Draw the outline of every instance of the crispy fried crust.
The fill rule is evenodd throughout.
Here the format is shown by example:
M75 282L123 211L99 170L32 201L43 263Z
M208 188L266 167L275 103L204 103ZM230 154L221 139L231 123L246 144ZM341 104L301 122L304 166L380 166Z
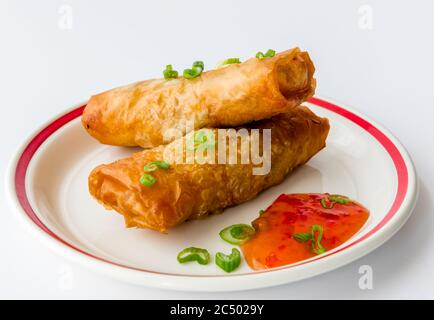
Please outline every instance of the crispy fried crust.
M163 152L183 142L184 137L169 144L138 153L128 158L110 164L97 167L89 177L89 192L108 209L113 209L124 215L127 227L149 228L162 232L187 220L201 217L254 198L263 190L281 182L290 171L303 164L324 147L329 128L328 119L318 117L305 107L297 107L288 113L279 115L270 119L252 123L248 128L271 128L271 171L265 175L252 175L252 164L238 164L234 165L216 164L172 164L170 169L151 172L157 179L157 183L151 187L142 186L139 182L144 165L152 161L163 159Z
M258 120L269 118L280 113L283 113L300 104L314 94L316 83L313 77L314 67L308 53L297 48L278 53L275 57L263 59L252 58L240 64L234 64L224 68L204 72L200 77L190 80L181 77L171 80L160 79L144 81L118 88L93 96L88 103L82 118L82 123L88 133L104 144L150 148L173 141L173 137L163 137L170 130L180 130L182 134L186 134L185 122L194 120L194 129L217 127L232 127Z

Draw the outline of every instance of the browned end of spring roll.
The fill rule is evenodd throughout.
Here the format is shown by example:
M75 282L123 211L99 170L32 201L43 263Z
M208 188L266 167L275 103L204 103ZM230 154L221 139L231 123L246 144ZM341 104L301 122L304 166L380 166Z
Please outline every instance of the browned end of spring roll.
M233 64L226 67L205 72L195 79L186 79L182 77L170 80L160 79L144 81L107 91L92 97L88 103L82 118L83 125L89 134L105 144L124 146L138 146L149 148L168 143L174 140L173 136L164 136L171 129L180 130L183 134L188 133L184 122L194 120L194 129L217 127L232 127L258 120L269 118L280 113L283 113L300 104L314 94L316 83L314 77L314 66L307 52L303 52L297 48L276 54L273 58L256 59L252 58L240 64Z
M116 210L124 216L127 227L149 228L162 232L187 220L201 217L247 201L256 197L261 191L282 181L288 173L303 164L324 147L329 128L328 120L317 116L305 107L296 107L287 113L276 116L270 119L252 123L246 128L271 129L271 170L266 175L253 175L253 164L173 164L167 170L159 169L151 173L158 180L152 187L142 186L139 181L144 172L144 166L150 162L161 160L166 149L184 142L185 137L169 144L138 153L128 158L106 165L100 166L93 171L89 178L90 193L107 208ZM239 142L238 151L241 147Z

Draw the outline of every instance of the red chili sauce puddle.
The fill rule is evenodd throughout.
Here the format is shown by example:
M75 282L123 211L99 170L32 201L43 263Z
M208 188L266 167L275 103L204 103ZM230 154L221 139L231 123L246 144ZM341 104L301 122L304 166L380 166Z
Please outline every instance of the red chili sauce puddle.
M294 234L301 233L310 233L312 225L321 225L323 230L321 245L328 251L342 244L359 231L369 217L369 211L358 203L345 197L347 204L329 201L329 194L282 194L275 201L263 214L252 223L256 230L256 235L241 246L245 259L251 268L257 270L272 268L295 263L316 256L312 249L312 239L302 243L293 238ZM325 199L321 205L321 198Z

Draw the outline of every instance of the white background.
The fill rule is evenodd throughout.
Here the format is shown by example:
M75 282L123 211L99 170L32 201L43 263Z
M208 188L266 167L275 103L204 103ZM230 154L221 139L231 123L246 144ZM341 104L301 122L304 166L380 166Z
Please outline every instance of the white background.
M420 179L420 198L414 214L398 234L375 252L341 269L298 283L260 290L220 294L198 294L164 291L139 287L115 281L70 264L47 249L27 234L14 218L14 213L7 205L3 182L0 187L0 298L60 298L245 299L354 298L358 299L397 298L434 298L434 238L433 234L434 146L434 124L432 75L434 70L433 19L434 6L432 1L387 1L383 0L351 1L274 1L270 0L160 1L76 1L34 1L0 0L0 134L1 140L0 159L1 179L5 179L7 165L16 148L36 129L54 115L100 91L141 79L159 77L164 66L169 63L185 67L198 58L210 66L223 58L235 56L246 59L260 50L271 48L283 50L297 45L309 51L317 67L318 94L350 105L377 120L391 130L407 148L414 160ZM366 264L372 266L374 273L374 290L359 290L359 267ZM363 19L366 8L372 9L373 29L366 29ZM72 29L65 29L63 15L72 9Z

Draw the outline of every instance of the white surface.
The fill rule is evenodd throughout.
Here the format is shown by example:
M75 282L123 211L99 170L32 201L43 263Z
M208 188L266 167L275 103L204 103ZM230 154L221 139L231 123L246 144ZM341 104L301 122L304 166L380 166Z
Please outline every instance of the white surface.
M135 150L100 145L83 130L80 119L76 119L61 128L46 140L36 152L29 165L25 184L30 204L39 218L46 226L63 240L95 257L130 267L122 268L87 256L61 244L41 230L22 210L15 193L15 169L22 150L18 151L16 158L11 164L8 175L10 199L23 223L35 236L64 257L112 277L136 284L163 289L215 292L257 289L284 284L312 277L337 268L365 255L381 245L400 229L408 219L417 199L417 185L413 165L405 151L392 136L388 137L401 153L408 171L408 189L400 207L391 219L378 231L360 243L354 244L371 232L386 216L394 201L398 182L395 167L391 158L380 142L362 128L346 118L317 106L306 104L316 113L330 120L331 129L327 141L327 148L277 186L265 191L253 200L229 209L223 214L210 217L204 220L185 223L164 235L150 230L124 229L123 218L112 212L108 212L89 196L87 185L89 172L102 163L109 163L131 155ZM227 276L213 263L203 267L197 264L180 265L175 258L178 252L184 248L192 246L207 248L213 254L217 252L229 252L232 246L219 239L218 232L227 226L239 223L249 223L258 217L258 209L268 207L281 193L299 193L303 192L327 192L347 195L361 202L370 209L370 217L357 234L340 246L329 251L319 259L313 257L311 262L256 273L244 263L234 272ZM385 131L370 119L366 119L380 131ZM130 268L143 269L141 273ZM28 140L21 148L27 147Z
M434 23L431 18L434 5L428 1L291 1L170 1L149 2L137 1L4 1L0 3L0 95L3 114L0 125L2 144L0 157L3 181L5 167L16 147L36 128L53 115L96 92L118 85L144 78L159 76L164 65L170 63L183 68L200 58L210 65L228 56L246 57L270 47L279 50L298 45L310 52L317 66L318 94L352 105L386 126L400 139L413 157L420 179L420 198L416 210L408 222L394 238L371 254L341 269L304 281L275 288L227 294L198 294L164 291L133 286L103 277L66 262L26 234L13 218L4 198L4 184L0 186L0 202L2 229L0 236L0 249L3 255L0 264L0 298L189 298L193 299L214 298L228 299L281 298L434 298L434 240L432 229L434 224L432 196L434 188L434 135L431 78L434 68L434 47L429 39ZM360 290L358 268L368 264L373 268L374 290ZM59 29L59 10L64 3L71 5L73 21L72 30ZM373 30L359 28L360 6L371 5L373 16Z

